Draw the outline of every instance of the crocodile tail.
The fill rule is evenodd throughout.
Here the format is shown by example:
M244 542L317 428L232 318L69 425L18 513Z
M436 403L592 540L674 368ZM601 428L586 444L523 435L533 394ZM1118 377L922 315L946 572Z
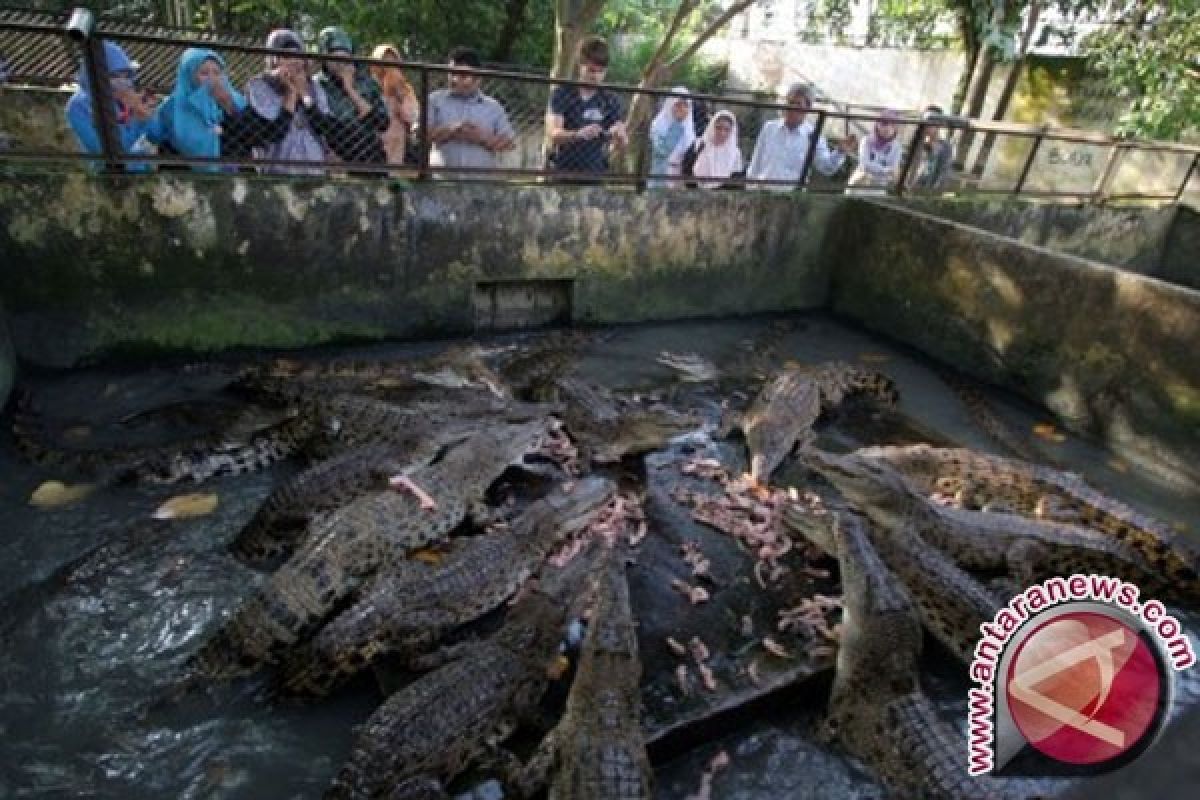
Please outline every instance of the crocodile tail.
M882 713L886 741L878 743L889 752L880 766L884 782L901 796L930 798L934 800L1014 800L1025 795L1014 792L1010 782L998 777L972 777L966 771L966 744L962 737L942 719L927 696L919 691L897 698L888 704Z
M126 475L139 461L152 457L154 450L146 448L134 450L96 449L77 449L59 447L52 443L30 392L21 388L16 398L12 430L17 451L26 462L39 466L81 475L98 476L116 479Z

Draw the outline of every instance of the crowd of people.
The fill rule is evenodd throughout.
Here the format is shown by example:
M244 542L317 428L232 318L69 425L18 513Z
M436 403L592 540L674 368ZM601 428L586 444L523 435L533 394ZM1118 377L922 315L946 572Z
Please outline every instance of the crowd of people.
M457 47L448 56L447 86L419 99L402 70L379 62L401 62L400 49L387 43L374 48L370 67L353 60L355 45L344 29L329 26L318 33L316 57L306 52L303 38L293 30L276 29L266 37L266 47L278 52L267 57L264 69L238 90L230 83L222 56L209 48L188 48L180 59L173 91L159 102L137 86L136 66L120 45L103 41L118 149L128 156L159 154L214 160L191 168L207 172L235 169L217 161L256 161L255 169L269 173L320 174L333 162L347 166L416 164L420 150L418 127L424 101L430 167L451 171L496 169L501 154L515 147L518 138L504 105L481 90L481 58L473 48ZM809 121L814 99L810 87L798 83L785 90L781 113L761 126L748 164L740 148L738 117L728 108L711 114L681 86L662 99L648 131L649 186L663 188L694 186L709 189L747 185L789 192L803 179L809 157L815 170L831 176L855 161L847 191L877 192L898 182L904 149L896 112L885 111L861 144L853 134L832 143ZM585 179L610 172L610 159L629 148L630 134L620 98L604 85L609 59L608 44L592 36L580 43L578 84L557 86L550 95L545 119L546 169ZM942 188L950 171L952 146L941 130L929 124L920 143L912 182L920 188ZM87 71L81 69L78 89L67 104L66 117L84 153L102 154ZM126 162L131 172L153 169L149 159Z

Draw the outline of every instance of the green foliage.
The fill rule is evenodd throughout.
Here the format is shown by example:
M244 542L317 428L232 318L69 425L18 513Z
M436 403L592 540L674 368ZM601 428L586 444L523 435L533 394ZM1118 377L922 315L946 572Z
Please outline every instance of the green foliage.
M659 44L658 36L639 40L631 45L614 49L611 60L607 79L613 82L636 84L640 81L645 68ZM685 86L691 91L702 93L716 93L722 89L728 73L728 62L707 60L695 56L683 64L670 80L669 84ZM690 37L684 37L682 41L678 40L667 60L669 61L681 52L690 41Z
M1141 12L1134 3L1127 3L1129 24L1111 27L1092 36L1085 43L1091 66L1131 105L1119 122L1119 133L1162 139L1200 137L1200 60L1200 0L1151 0Z

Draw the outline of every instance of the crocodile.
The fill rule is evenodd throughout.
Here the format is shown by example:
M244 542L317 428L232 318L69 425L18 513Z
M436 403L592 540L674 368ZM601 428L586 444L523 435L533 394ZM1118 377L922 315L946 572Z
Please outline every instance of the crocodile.
M430 464L443 449L498 423L522 422L543 417L552 409L546 405L504 403L488 416L480 409L455 407L448 409L430 407L404 408L369 398L339 395L331 400L317 437L306 444L305 451L322 459L273 492L231 545L232 552L248 564L265 565L291 553L306 534L308 522L316 515L339 508L371 490L386 488L388 477Z
M496 743L506 738L520 721L535 719L540 698L548 685L548 671L558 651L565 620L564 607L542 592L535 589L508 612L502 628L488 639L451 645L423 659L423 665L438 667L395 693L359 728L348 762L342 767L325 796L326 800L385 797L392 798L439 797L441 786L466 770L473 762L491 757L512 770L515 757L504 758Z
M625 573L626 555L624 546L610 548L598 571L592 613L563 717L541 744L517 780L521 793L528 796L547 782L548 773L553 772L548 795L551 800L647 800L652 797L652 770L646 753L640 721L640 683L641 671L636 630Z
M497 371L516 396L538 401L556 400L558 392L557 382L566 375L578 359L582 349L612 335L591 331L566 330L551 332L517 347L506 356L501 356Z
M193 657L185 684L204 678L226 678L255 671L262 663L276 661L283 650L293 646L321 622L343 599L355 592L380 569L403 561L408 550L443 540L469 516L477 518L485 514L484 493L509 465L520 463L526 455L536 451L548 431L548 419L493 427L450 449L440 462L413 470L405 479L410 491L386 491L370 493L325 516L304 546L286 562Z
M1075 573L1111 574L1140 586L1142 590L1174 599L1190 587L1176 587L1130 546L1092 530L1068 524L1034 520L1022 515L948 508L926 498L887 463L855 454L836 456L811 448L806 454L806 461L831 483L854 505L866 513L877 526L899 537L914 532L947 555L963 570L1003 570L1026 583L1054 576L1068 576Z
M1172 584L1180 595L1200 601L1200 556L1194 546L1161 521L1151 518L1088 486L1079 476L1051 468L962 449L936 448L925 445L902 447L872 447L857 451L865 457L885 461L903 473L907 481L927 493L957 494L972 505L985 506L993 503L1021 514L1037 516L1052 521L1075 524L1108 536L1120 544L1131 548Z
M864 761L889 789L901 797L983 800L1017 797L1001 780L970 777L964 767L966 742L943 718L920 687L918 665L922 644L921 624L913 601L873 547L868 521L854 512L838 512L833 527L843 593L842 629L829 703L829 727L846 749Z
M679 353L667 351L661 351L655 361L680 373L680 380L693 383L708 383L717 381L719 373L718 366L711 360L694 352L684 353Z
M325 361L305 361L278 359L265 363L242 366L230 387L254 395L289 402L316 394L347 393L368 393L381 389L414 388L433 385L448 388L483 387L501 397L508 394L502 380L484 362L482 358L490 352L476 344L470 343L451 347L430 357L407 360L336 359Z
M378 444L361 447L315 464L272 492L229 547L242 562L253 565L265 565L289 556L305 537L310 521L319 514L332 511L373 490L381 490L387 487L389 478L414 464L428 464L435 453L429 453L427 448L406 448L391 444Z
M403 660L431 647L442 634L485 615L505 601L530 577L554 547L586 528L598 511L613 499L617 486L607 479L591 477L574 484L563 485L529 507L513 524L511 531L468 538L437 567L382 572L359 601L327 624L311 642L286 662L284 684L292 692L326 694L332 686L371 663L379 654L398 653Z
M647 406L623 399L602 388L577 378L562 378L557 383L565 406L564 423L576 441L586 461L612 463L627 455L643 453L662 448L672 437L701 427L704 421L695 415L683 413L661 406Z
M209 432L159 444L127 448L77 448L54 444L44 422L36 411L30 393L23 391L18 393L12 428L18 452L27 462L43 467L94 477L104 483L140 480L154 483L180 480L191 475L185 470L176 470L173 465L183 454L204 452L221 455L207 469L211 475L250 470L262 459L271 457L278 429L285 432L294 424L294 417L284 419L265 432L260 429L244 433L234 430L241 427L235 417L227 431Z
M763 484L798 444L805 445L813 439L812 429L820 415L836 408L851 394L866 394L888 406L894 406L898 398L895 383L885 375L841 362L829 362L813 367L794 367L782 370L766 383L747 411L742 414L731 414L723 423L721 433L726 436L735 429L741 429L750 455L750 474L756 483Z
M914 529L900 534L869 525L872 543L888 568L900 578L909 591L924 626L936 640L961 661L970 664L980 633L980 625L993 620L1003 604L976 579L962 570L940 551L928 545ZM836 557L834 526L835 512L827 509L811 509L796 503L785 507L783 517L784 523L830 556Z

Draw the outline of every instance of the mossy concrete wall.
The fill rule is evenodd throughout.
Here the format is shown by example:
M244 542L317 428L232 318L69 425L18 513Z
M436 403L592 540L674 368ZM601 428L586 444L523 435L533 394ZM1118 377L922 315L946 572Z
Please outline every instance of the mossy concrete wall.
M1171 206L1118 208L1081 205L1044 204L983 198L957 197L953 198L925 198L906 200L904 205L927 213L972 225L1019 241L1126 268L1144 274L1161 277L1161 263L1168 231L1175 215Z
M1187 206L1181 205L1177 207L1175 216L1166 238L1160 272L1162 279L1200 290L1200 212Z
M1099 263L1029 245L954 222L877 202L857 200L844 204L835 217L827 243L828 257L843 265L832 272L831 303L834 310L982 379L1017 391L1055 412L1070 429L1098 437L1135 463L1195 487L1200 486L1200 362L1195 345L1200 339L1200 293Z
M574 320L583 323L616 323L816 308L826 301L827 275L820 261L820 242L839 197L789 197L766 193L609 190L604 188L431 183L417 186L381 181L307 181L184 174L111 178L74 173L29 173L0 182L0 248L6 255L0 282L18 355L36 364L63 367L114 355L179 350L205 351L240 346L298 346L348 338L399 338L468 333L474 324L473 293L478 282L548 279L573 281Z
M63 90L0 85L0 138L6 149L18 151L30 151L64 153L74 153L78 151L78 145L65 119L65 106L73 92Z
M5 407L15 379L15 356L8 330L3 303L0 303L0 412Z

